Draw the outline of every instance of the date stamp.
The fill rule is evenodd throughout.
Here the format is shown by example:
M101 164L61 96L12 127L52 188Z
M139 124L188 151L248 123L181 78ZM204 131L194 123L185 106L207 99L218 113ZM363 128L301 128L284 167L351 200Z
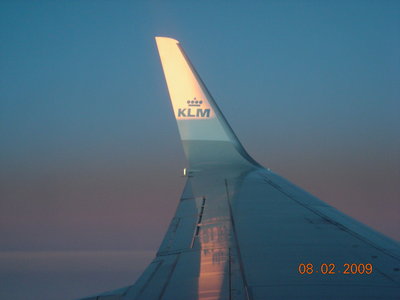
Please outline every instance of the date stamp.
M350 274L354 275L355 274L366 274L368 275L373 273L373 267L371 263L345 263L341 265L337 265L333 263L324 263L316 265L309 263L300 263L298 266L298 273L302 275L321 274L333 275L336 274L346 274L344 275Z

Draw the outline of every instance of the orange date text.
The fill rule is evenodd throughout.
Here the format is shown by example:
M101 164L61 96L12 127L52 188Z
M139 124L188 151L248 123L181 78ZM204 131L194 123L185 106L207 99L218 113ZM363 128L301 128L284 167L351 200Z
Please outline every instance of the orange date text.
M371 263L345 263L340 266L333 263L324 263L317 265L310 263L300 263L298 266L298 273L302 275L309 274L307 275L316 274L326 274L330 275L335 274L372 274L373 270L373 267Z

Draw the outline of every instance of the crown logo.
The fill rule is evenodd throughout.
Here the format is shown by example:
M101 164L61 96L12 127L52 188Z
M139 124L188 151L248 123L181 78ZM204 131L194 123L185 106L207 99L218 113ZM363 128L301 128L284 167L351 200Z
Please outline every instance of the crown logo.
M195 96L193 100L187 100L187 102L188 106L193 107L198 107L204 102L201 100L197 100Z

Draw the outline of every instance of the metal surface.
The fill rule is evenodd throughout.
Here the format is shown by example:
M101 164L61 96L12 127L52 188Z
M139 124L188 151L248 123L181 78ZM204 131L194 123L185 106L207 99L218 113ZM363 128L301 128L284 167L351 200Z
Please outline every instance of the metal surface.
M399 244L350 218L270 171L263 168L252 159L243 148L176 40L165 38L156 38L174 110L186 155L189 163L187 182L176 212L155 259L133 286L86 299L175 300L256 300L281 299L400 299L400 249ZM358 265L370 263L373 267L371 274L344 274L345 263ZM192 110L188 113L190 99L197 99L199 109L211 109L208 117L202 113L196 114ZM313 263L313 274L300 274L298 265ZM334 265L336 273L324 274L323 264Z

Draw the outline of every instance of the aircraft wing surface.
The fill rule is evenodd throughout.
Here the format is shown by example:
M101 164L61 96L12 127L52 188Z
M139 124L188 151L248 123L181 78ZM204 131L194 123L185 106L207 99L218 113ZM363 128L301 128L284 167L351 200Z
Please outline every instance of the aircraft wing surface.
M134 285L85 299L176 300L225 300L316 299L400 299L400 248L399 244L343 214L269 170L262 167L247 154L177 41L169 38L156 37L157 44L184 150L188 160L187 181L176 212L155 258Z

